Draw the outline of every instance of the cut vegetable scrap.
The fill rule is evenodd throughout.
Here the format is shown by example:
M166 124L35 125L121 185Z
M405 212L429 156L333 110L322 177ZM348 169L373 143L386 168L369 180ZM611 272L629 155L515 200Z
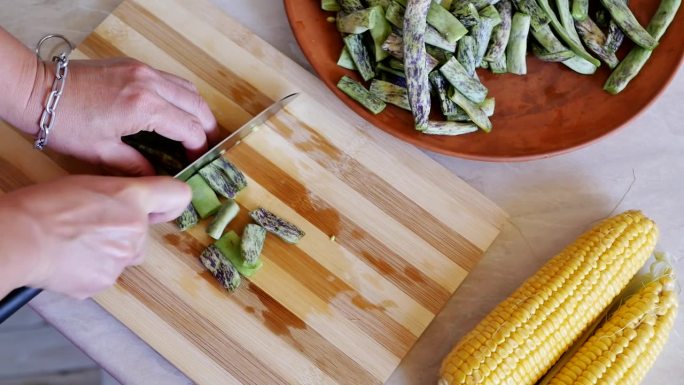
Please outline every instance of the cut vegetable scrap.
M262 226L254 224L248 224L243 231L241 242L241 255L246 266L255 266L258 264L266 238L266 231Z
M295 225L279 217L275 214L263 208L259 208L249 213L251 218L269 232L279 237L287 243L295 244L301 240L305 233Z
M192 191L192 204L195 209L201 218L203 219L216 213L221 206L220 202L214 191L198 173L190 178L187 182Z
M236 268L225 257L219 249L219 248L214 245L210 245L201 253L200 260L207 270L211 272L212 274L224 288L231 292L236 290L240 286L241 280L240 275Z
M218 211L216 215L213 219L211 223L207 228L207 234L211 237L215 239L219 239L223 234L226 228L232 220L236 217L239 212L239 206L233 199L228 199L222 206Z

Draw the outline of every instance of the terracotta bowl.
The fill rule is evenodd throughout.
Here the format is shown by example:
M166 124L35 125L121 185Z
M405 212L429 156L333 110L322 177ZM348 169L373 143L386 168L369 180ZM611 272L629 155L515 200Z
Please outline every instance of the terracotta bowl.
M544 63L528 55L528 76L495 75L486 70L478 70L481 79L496 101L496 111L492 121L494 128L490 135L482 132L456 137L444 137L423 135L415 131L410 113L392 106L377 116L370 113L336 88L336 83L344 75L353 73L335 65L343 44L334 24L325 20L331 14L320 10L320 0L284 0L285 6L292 29L301 48L318 75L335 94L359 115L376 126L401 139L426 149L448 155L471 159L491 161L520 161L547 157L568 152L587 145L617 130L639 114L658 96L672 79L684 55L684 13L681 9L649 61L640 73L623 92L614 97L601 89L611 70L604 65L592 76L579 75L558 63ZM646 25L660 1L642 0L631 0L630 5L642 25ZM633 45L626 40L617 57L622 58Z

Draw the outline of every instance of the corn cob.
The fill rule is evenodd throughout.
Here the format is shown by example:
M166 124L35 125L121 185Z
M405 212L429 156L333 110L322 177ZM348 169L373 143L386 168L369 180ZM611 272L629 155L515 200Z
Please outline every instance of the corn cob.
M542 385L593 384L599 383L606 384L635 385L639 384L663 347L672 328L677 311L678 304L675 291L675 282L670 268L666 274L642 287L614 312L606 322L565 362L560 367L558 371L542 381Z
M658 232L654 223L637 211L630 211L603 221L585 234L546 264L507 299L496 307L481 323L458 343L442 364L440 385L465 384L487 384L512 383L518 385L535 384L573 343L587 326L592 324L595 320L622 290L654 250Z

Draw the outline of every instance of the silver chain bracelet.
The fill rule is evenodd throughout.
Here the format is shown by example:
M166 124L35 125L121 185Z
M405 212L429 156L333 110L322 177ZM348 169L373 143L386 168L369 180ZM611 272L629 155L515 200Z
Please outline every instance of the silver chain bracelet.
M64 36L56 34L50 34L42 38L36 46L36 54L40 60L40 50L42 45L50 39L55 38L60 39L67 43L69 50L53 57L52 60L55 64L55 79L53 83L52 88L46 99L45 108L41 116L39 124L39 129L34 144L34 148L38 150L43 150L47 144L50 132L54 126L56 119L56 110L63 92L68 73L69 57L73 49L71 42Z

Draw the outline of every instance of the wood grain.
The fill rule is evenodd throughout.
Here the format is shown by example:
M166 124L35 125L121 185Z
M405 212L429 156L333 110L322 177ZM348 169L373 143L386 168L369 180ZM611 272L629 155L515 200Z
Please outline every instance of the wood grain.
M145 264L125 272L115 287L96 298L101 305L199 384L383 384L498 234L505 217L499 208L419 151L367 126L347 110L317 79L205 1L126 0L89 36L74 54L77 59L130 56L193 81L209 103L222 129L231 131L284 95L299 91L299 98L226 155L247 174L249 187L237 197L242 212L230 227L239 232L248 221L247 211L263 206L298 224L308 235L297 245L288 245L269 235L263 254L264 268L231 296L220 289L198 261L198 254L211 242L202 225L182 234L170 223L154 227ZM5 191L57 177L82 168L71 160L30 151L29 141L2 125L0 190Z

